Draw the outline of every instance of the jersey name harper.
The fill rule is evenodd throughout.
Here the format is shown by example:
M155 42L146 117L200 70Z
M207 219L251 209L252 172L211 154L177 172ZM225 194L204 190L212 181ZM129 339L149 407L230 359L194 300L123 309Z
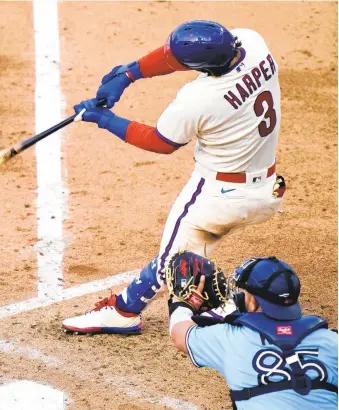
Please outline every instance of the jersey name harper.
M233 29L232 34L238 37L242 44L238 61L232 65L227 73L219 77L210 76L206 73L202 73L194 80L184 85L170 105L164 111L157 122L157 130L160 137L177 146L186 144L196 136L196 144L194 154L196 165L218 172L253 172L265 169L274 164L279 132L281 114L280 105L280 90L278 78L279 67L271 52L260 34L250 29Z
M260 87L264 78L266 81L270 80L277 70L272 56L268 54L265 60L262 60L257 67L254 67L249 74L245 74L241 79L242 83L238 82L235 87L234 91L229 91L223 97L232 105L234 109L239 109L237 108L243 104L250 95Z

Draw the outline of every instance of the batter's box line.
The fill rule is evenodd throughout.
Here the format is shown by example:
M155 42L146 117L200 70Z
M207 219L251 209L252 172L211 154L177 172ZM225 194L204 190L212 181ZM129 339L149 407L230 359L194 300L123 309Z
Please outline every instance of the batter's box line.
M109 377L103 377L102 380L108 387L112 387L125 394L130 397L137 398L143 402L147 402L153 404L157 404L173 410L200 410L200 407L190 402L170 396L164 396L159 392L148 388L136 377L129 375L124 375L120 374L114 374ZM85 381L93 381L93 372L80 368L78 364L46 354L38 349L18 344L16 341L4 340L0 340L0 353L22 357L29 360L40 361L49 367L56 368L62 372L65 367L68 373L75 377ZM4 384L11 381L5 379L0 374L0 383ZM72 396L71 392L67 392L67 398ZM0 403L1 410L2 408Z
M0 308L0 318L4 318L50 305L63 301L108 289L108 288L130 282L141 270L132 270L102 279L79 285L65 289L53 296L49 295L42 297L37 297L29 299L5 306Z

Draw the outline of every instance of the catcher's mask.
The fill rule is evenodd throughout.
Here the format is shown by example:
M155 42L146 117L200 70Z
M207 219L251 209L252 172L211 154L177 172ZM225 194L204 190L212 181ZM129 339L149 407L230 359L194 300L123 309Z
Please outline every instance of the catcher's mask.
M229 282L229 289L233 297L234 302L239 312L246 312L245 301L245 294L238 289L244 289L248 292L254 295L263 312L268 316L274 319L281 320L293 320L298 319L303 315L298 300L300 292L300 282L298 277L294 270L286 263L273 256L266 258L261 258L257 257L246 260L235 270Z

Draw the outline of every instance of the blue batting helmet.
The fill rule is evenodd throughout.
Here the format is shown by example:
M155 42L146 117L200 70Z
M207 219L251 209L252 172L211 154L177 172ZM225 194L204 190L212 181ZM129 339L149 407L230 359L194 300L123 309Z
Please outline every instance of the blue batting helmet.
M182 64L191 69L201 71L204 69L223 68L227 69L231 61L236 54L236 37L231 34L224 26L212 21L197 20L184 23L179 26L173 31L169 37L167 45L176 59Z

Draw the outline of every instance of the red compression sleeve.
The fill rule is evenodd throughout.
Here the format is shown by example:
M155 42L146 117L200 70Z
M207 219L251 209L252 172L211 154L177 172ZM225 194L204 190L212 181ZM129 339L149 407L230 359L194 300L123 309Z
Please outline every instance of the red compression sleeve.
M161 139L156 132L155 127L149 126L132 121L128 124L125 141L130 144L142 149L153 152L164 154L170 154L175 151L179 148L179 146L175 146Z
M189 69L178 62L167 45L165 45L155 50L143 57L138 60L139 64L139 68L144 78L151 78L151 77L164 75L172 73L176 71L184 71Z

